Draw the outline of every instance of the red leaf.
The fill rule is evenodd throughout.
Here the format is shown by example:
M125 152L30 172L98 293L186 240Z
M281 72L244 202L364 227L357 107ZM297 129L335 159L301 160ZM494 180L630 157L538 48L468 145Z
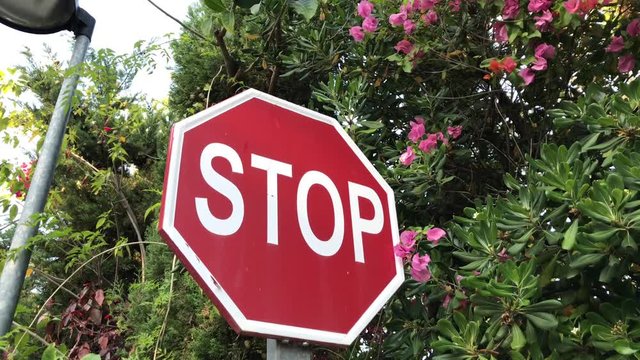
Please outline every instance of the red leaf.
M104 299L104 292L102 289L98 289L95 293L94 297L98 305L98 306L102 306Z

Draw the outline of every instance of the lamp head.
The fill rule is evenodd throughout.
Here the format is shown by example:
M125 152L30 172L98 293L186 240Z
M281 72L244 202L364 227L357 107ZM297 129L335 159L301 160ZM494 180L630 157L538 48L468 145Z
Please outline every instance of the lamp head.
M78 8L78 0L0 0L0 22L18 30L31 33L42 34L54 33L62 30L69 29Z

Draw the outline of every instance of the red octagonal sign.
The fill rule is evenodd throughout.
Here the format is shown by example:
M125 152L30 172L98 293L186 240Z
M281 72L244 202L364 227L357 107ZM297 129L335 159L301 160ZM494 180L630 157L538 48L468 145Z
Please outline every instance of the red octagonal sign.
M322 343L349 345L373 318L404 280L403 264L393 255L393 246L399 242L393 192L362 153L334 119L251 89L176 124L172 130L160 219L160 232L236 331L244 334L299 339Z

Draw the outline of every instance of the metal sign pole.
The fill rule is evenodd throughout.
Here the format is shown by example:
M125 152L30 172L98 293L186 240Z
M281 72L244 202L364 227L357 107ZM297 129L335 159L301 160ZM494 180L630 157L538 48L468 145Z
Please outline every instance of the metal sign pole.
M285 342L278 341L273 339L267 339L267 360L312 360L312 352L308 346L303 346L290 344Z

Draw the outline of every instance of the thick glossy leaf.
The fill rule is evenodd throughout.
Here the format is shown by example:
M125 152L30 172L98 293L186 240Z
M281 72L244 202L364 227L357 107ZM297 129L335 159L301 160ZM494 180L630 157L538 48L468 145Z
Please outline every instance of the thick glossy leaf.
M536 313L526 313L524 314L527 318L530 321L537 327L544 330L549 330L555 328L558 324L556 317L549 313L540 312Z
M565 250L571 250L574 246L576 241L576 237L578 229L579 223L577 219L573 221L573 222L567 231L565 232L562 244L562 248Z
M516 323L514 323L511 328L511 333L512 337L511 342L511 349L516 350L518 350L522 348L526 345L526 339L524 333Z
M605 257L605 254L586 254L578 257L571 262L570 265L571 268L580 268L595 264L597 263Z

